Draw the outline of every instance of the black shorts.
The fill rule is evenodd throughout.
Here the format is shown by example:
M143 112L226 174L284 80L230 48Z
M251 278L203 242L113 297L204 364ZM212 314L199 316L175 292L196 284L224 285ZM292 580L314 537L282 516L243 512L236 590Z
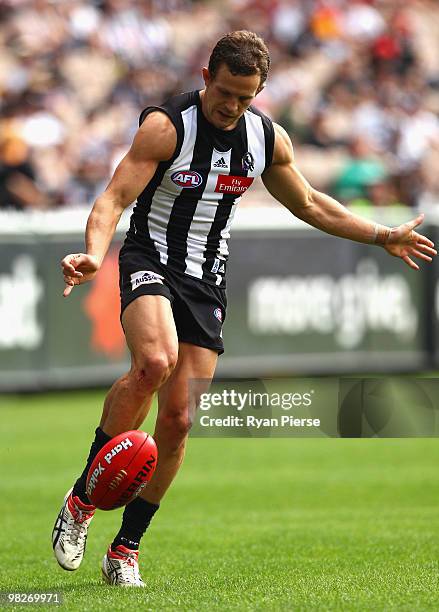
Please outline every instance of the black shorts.
M227 302L225 289L206 283L188 275L174 272L151 257L139 247L125 244L122 248L119 255L119 281L121 300L121 315L128 304L141 295L161 295L170 300L179 341L189 343L214 350L220 354L224 352L222 336L222 326L225 319Z

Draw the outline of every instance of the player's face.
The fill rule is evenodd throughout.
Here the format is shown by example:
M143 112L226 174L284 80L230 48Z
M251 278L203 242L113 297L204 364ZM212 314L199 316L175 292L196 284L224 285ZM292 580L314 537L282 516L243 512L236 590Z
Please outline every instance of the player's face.
M203 112L210 123L219 129L230 130L236 126L239 119L250 105L257 94L260 90L260 76L257 74L247 76L237 75L233 75L225 64L222 64L213 78L207 68L203 68L203 76L205 83L205 89L202 93L202 106Z

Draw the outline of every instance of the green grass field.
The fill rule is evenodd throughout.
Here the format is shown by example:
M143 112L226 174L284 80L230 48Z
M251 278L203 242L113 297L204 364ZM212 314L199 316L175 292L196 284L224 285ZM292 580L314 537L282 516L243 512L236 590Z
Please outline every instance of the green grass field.
M375 440L309 439L192 439L183 468L143 542L140 563L146 590L119 590L101 583L100 560L118 527L121 511L98 513L90 530L85 561L78 572L66 573L56 565L51 548L50 533L64 494L79 471L89 447L92 432L100 416L103 391L28 396L3 396L0 400L1 447L0 451L1 497L0 591L62 591L64 598L63 610L125 610L129 608L154 611L169 610L439 610L438 575L438 485L439 441L435 439Z

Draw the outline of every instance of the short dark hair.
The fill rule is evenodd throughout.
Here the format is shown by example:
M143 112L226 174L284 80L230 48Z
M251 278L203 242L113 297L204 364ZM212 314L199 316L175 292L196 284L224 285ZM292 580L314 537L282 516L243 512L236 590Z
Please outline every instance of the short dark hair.
M218 41L211 54L208 67L210 73L214 78L221 64L226 64L228 68L233 75L240 75L247 76L260 73L260 85L262 86L267 78L270 62L269 52L263 39L256 34L246 30L240 30L229 33Z

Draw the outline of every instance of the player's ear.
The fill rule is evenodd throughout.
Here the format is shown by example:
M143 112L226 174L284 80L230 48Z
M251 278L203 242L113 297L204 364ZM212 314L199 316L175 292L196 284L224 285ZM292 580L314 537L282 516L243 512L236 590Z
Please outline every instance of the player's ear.
M265 82L261 84L260 85L257 90L255 96L256 96L265 88L266 84Z
M207 67L203 67L202 70L202 74L205 85L207 87L212 80L212 78L209 71Z

